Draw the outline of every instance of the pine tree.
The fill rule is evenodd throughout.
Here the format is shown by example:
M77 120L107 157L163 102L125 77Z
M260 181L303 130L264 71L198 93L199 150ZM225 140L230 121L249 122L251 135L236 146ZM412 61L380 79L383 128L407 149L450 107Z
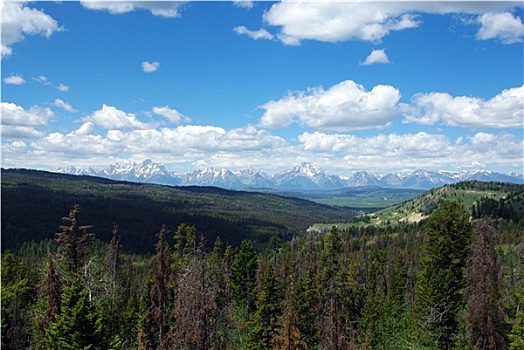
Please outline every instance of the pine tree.
M256 297L255 305L256 309L251 320L250 325L251 331L249 335L249 348L255 350L271 350L275 344L276 338L278 334L280 325L279 321L282 314L282 289L281 284L276 275L275 270L272 264L269 264L264 271L261 283L261 288Z
M320 330L322 347L335 350L339 350L348 348L348 340L345 333L345 320L348 315L346 314L348 310L343 310L344 290L344 281L341 262L342 254L342 241L339 235L337 227L333 226L325 240L325 247L321 254L321 268L319 274L322 301L321 299L321 326Z
M517 306L515 318L512 328L508 336L510 348L512 350L524 350L524 286L520 284L520 286L516 288L515 292L517 299ZM521 255L520 258L522 263L524 263L524 255ZM520 269L521 276L524 276L524 270Z
M216 330L216 323L219 313L218 301L220 293L220 289L218 284L219 276L211 269L210 262L211 258L206 255L204 251L204 241L202 237L201 242L195 250L189 252L188 262L185 271L180 274L177 281L177 294L174 302L173 313L174 323L170 331L171 342L175 348L183 349L206 350L211 348L213 344Z
M428 220L425 227L425 248L426 256L422 259L416 298L416 306L423 329L431 334L438 343L441 349L450 349L459 325L458 315L464 304L463 291L465 284L464 270L466 262L468 247L471 237L471 227L468 214L462 205L456 202L444 202L431 216Z
M51 350L91 350L102 349L103 340L101 336L102 332L102 321L100 316L96 311L95 305L89 301L88 291L84 288L79 277L74 277L69 285L64 287L61 306L61 313L57 315L55 321L51 324L45 344L45 348Z
M319 344L319 332L317 326L319 319L318 315L320 298L318 287L315 275L312 269L309 268L304 277L298 279L296 290L294 294L294 305L297 315L297 328L301 338L306 344L308 349L313 348Z
M298 325L299 317L296 301L296 297L293 279L293 276L290 276L290 284L285 296L283 311L279 333L275 340L276 344L273 350L303 350L308 349L308 344L304 341Z
M30 333L29 317L28 313L31 308L35 294L35 287L25 262L10 251L7 251L2 254L1 265L1 286L0 290L1 298L1 349L16 350L25 348L29 345Z
M46 302L46 313L38 321L38 332L41 337L36 344L38 349L42 349L44 347L47 336L48 327L56 320L56 316L61 313L61 298L62 298L60 277L54 265L53 256L48 250L46 274L43 283L43 290L42 297Z
M94 233L89 233L86 231L94 227L90 225L78 226L77 217L80 212L80 207L78 204L74 204L67 217L63 217L62 220L69 224L60 226L61 232L56 233L55 239L59 246L59 253L65 257L69 271L75 274L80 273L80 269L83 265L85 255L87 246L94 240Z
M467 336L469 345L473 349L501 349L506 347L504 324L504 311L501 303L500 284L499 278L500 266L495 248L497 243L494 231L489 224L489 220L485 218L480 221L477 231L477 239L471 246L471 255L467 265L467 278L468 282L467 295Z
M158 240L155 246L156 254L150 261L150 272L144 293L138 340L139 344L139 349L167 349L167 336L169 329L168 320L173 297L171 288L170 287L172 274L169 247L166 237L167 231L163 225L157 236Z
M232 279L231 283L232 295L238 306L244 306L251 310L254 308L255 285L256 279L257 258L257 254L250 240L245 240L241 242L240 252L235 257L232 267Z

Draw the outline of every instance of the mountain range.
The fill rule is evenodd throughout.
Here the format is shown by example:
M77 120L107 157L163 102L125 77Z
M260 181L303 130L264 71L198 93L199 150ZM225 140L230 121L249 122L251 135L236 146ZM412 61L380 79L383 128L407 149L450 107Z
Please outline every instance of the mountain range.
M113 164L104 169L88 168L79 168L72 166L55 169L57 173L95 176L124 181L161 184L175 186L213 186L228 189L273 189L290 191L319 190L330 190L350 187L371 186L377 186L388 188L429 189L461 181L476 180L491 182L524 183L523 176L512 173L506 174L482 170L453 172L440 170L431 171L420 169L409 174L403 173L391 173L384 175L372 174L365 171L359 171L348 177L341 177L337 175L328 175L317 165L310 163L303 163L290 170L271 175L261 170L257 170L252 168L234 172L227 169L205 168L185 174L179 174L167 170L163 164L148 159L138 163L133 162L126 165Z

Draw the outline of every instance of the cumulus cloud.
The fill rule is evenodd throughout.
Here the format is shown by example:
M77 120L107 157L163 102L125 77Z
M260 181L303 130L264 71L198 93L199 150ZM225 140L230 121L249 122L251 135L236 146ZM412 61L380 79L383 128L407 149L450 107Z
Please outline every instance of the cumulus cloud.
M160 63L156 61L157 62L148 63L150 62L145 61L141 63L142 68L145 73L151 73L156 71L159 69Z
M412 99L412 106L403 105L404 115L404 123L416 123L420 124L433 125L440 122L450 126L460 126L474 128L480 128L484 127L495 128L522 128L524 117L524 86L505 90L496 96L489 100L485 100L475 97L462 96L454 97L447 93L439 93L417 94Z
M444 14L454 13L478 16L490 12L499 13L515 7L515 3L503 2L361 2L346 2L342 1L326 2L309 2L284 1L274 4L264 15L262 20L269 25L279 27L280 33L276 36L284 45L299 45L304 40L316 40L326 42L337 42L351 40L358 40L378 42L389 33L417 27L422 24L417 15L421 13ZM512 16L511 23L501 24L492 24L489 20L498 20L503 18L478 18L482 26L479 37L494 35L501 39L507 33L511 33L509 41L514 34L520 30L520 20Z
M21 75L15 74L12 75L4 78L3 81L5 84L16 85L22 85L26 82Z
M36 136L41 136L42 132L37 130L37 128L46 126L50 119L54 118L54 113L48 108L42 108L38 106L34 106L27 110L13 103L5 102L0 102L1 110L2 137L9 139L16 138L26 138Z
M327 42L336 42L356 39L375 42L379 40L390 32L416 27L419 23L415 16L409 13L403 13L402 7L395 4L329 2L282 2L273 5L263 18L265 22L273 26L281 27L281 31L278 37L286 45L298 45L303 40L317 40Z
M384 134L368 137L361 137L345 134L328 134L320 132L310 133L306 132L298 137L304 151L317 154L316 159L329 158L329 164L338 164L342 168L347 168L385 171L422 168L427 169L463 169L467 167L476 168L488 166L522 168L523 144L522 140L517 140L513 135L505 133L500 134L478 133L467 138L467 142L454 142L444 135L421 132L413 134Z
M150 129L153 127L149 124L145 123L139 121L134 114L125 112L117 109L117 108L103 104L102 109L96 111L91 115L80 119L84 122L91 122L105 129L112 130L123 130L146 129Z
M385 53L385 49L380 49L382 50L374 50L370 53L362 64L362 65L383 64L388 64L389 60L387 54Z
M325 90L321 87L310 88L306 92L302 91L290 94L277 101L271 101L259 107L266 110L260 121L260 125L267 128L284 128L294 123L321 130L346 131L385 127L397 117L397 104L400 98L400 92L394 87L387 85L378 85L368 91L362 86L350 80L346 80Z
M149 158L171 162L175 159L187 162L209 162L216 158L227 159L231 157L248 162L259 162L256 164L265 164L267 155L273 152L280 152L289 145L285 140L266 131L252 126L228 130L214 126L197 125L179 126L175 128L168 128L133 130L108 130L105 135L96 133L95 122L87 121L77 129L69 133L55 132L45 135L30 144L30 147L18 147L12 142L2 144L5 157L4 162L8 164L24 160L23 164L34 163L42 163L57 167L66 164L80 164L85 167L87 157L90 163L99 162L107 166L110 159L129 159L130 154L134 159L144 159Z
M50 16L41 11L27 6L22 2L10 2L2 1L0 4L2 14L1 33L1 58L3 59L12 54L12 45L23 40L26 35L41 35L48 38L55 32L61 30L56 21Z
M185 116L176 110L166 106L159 107L157 106L158 107L153 107L152 112L165 118L170 122L174 124L179 124L182 122L190 122L191 120L189 117Z
M60 108L64 110L73 113L77 111L68 103L60 99L55 99L54 103L53 103L55 106Z
M520 17L515 16L509 12L502 13L487 13L478 17L478 22L482 25L477 34L477 39L482 40L497 39L506 44L510 44L518 42L521 42L524 35L524 25Z
M81 1L82 6L88 9L95 10L107 11L112 14L121 14L134 11L134 10L139 9L150 11L153 15L165 18L173 18L180 17L180 12L181 8L184 4L183 2L165 1Z
M321 132L307 133L307 132L299 136L299 140L303 145L304 149L308 151L319 152L331 152L342 153L346 155L364 156L376 156L384 158L390 157L394 158L403 157L423 157L425 158L442 157L449 154L451 143L445 136L437 134L428 134L424 132L420 132L415 134L403 134L401 135L393 133L388 135L381 134L373 137L364 138L346 134L326 134Z
M73 134L78 135L96 135L96 131L95 126L93 122L87 122L83 124L82 125L82 126L73 132Z
M252 39L257 40L261 39L268 40L272 40L274 39L274 35L270 33L265 29L261 29L256 31L252 31L248 29L244 26L238 26L234 28L235 32L240 35L246 35Z

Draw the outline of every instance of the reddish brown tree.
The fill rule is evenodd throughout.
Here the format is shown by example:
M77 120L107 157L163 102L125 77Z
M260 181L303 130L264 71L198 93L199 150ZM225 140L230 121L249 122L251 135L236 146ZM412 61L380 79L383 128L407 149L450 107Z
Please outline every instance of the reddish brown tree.
M467 295L467 336L468 342L472 349L487 349L492 350L506 348L504 321L504 310L501 303L500 286L500 265L497 253L495 249L497 242L494 230L490 225L488 218L483 218L477 226L477 239L470 247L471 255L467 265L467 278L468 282Z
M53 256L50 251L48 251L47 258L47 265L45 278L42 284L43 290L42 297L47 299L47 308L46 313L38 322L38 330L42 336L41 340L37 345L37 349L43 349L47 336L47 330L50 324L56 321L56 315L60 314L61 298L61 288L59 275L54 265Z
M92 225L78 226L77 217L80 212L80 207L78 204L74 204L67 217L63 217L62 220L69 224L60 226L61 232L56 233L55 241L59 244L58 252L65 257L69 271L75 274L79 273L82 266L88 244L94 239L94 234L86 232L93 227Z
M151 272L149 278L145 291L145 297L143 301L143 314L140 323L138 339L139 349L143 350L156 349L168 349L168 341L167 336L169 329L168 321L173 297L172 288L170 288L172 274L169 247L166 237L166 230L163 225L161 229L157 235L158 241L155 246L156 253L149 263Z

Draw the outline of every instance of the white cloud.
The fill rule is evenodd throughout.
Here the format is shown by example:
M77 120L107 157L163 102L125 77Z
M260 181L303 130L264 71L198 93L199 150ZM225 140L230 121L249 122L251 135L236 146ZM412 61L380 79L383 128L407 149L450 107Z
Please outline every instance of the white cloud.
M69 87L61 83L55 88L60 91L65 92L69 91Z
M386 135L382 134L375 136L364 138L346 134L326 134L321 132L309 133L307 132L299 136L299 141L302 143L305 150L315 152L332 152L341 153L347 156L353 156L366 157L371 156L385 158L396 158L401 159L401 157L427 158L442 157L449 154L451 143L445 136L436 134L428 134L424 132L420 132L415 134L406 134L400 135L395 133Z
M93 122L87 122L83 124L82 124L80 128L74 131L73 134L78 135L96 135L96 133L95 126Z
M68 103L60 99L55 99L54 103L53 103L55 106L60 108L64 110L73 113L77 111Z
M52 81L49 80L46 76L42 75L41 75L37 77L32 77L32 81L33 80L43 85L48 86L53 86L58 90L64 92L65 92L69 91L69 87L61 83L58 85L54 85Z
M54 118L54 113L48 108L42 108L35 105L26 111L24 108L13 103L5 102L0 102L1 112L2 137L7 139L18 138L24 138L36 136L42 136L42 132L37 130L38 127L43 127L47 125L50 119Z
M48 79L46 76L40 75L40 76L31 78L33 79L33 80L38 82L44 85L50 85L52 84Z
M165 18L173 18L180 17L180 12L181 8L184 4L184 2L167 1L80 1L83 7L93 10L100 10L107 11L112 14L121 14L133 11L137 9L149 10L153 15Z
M497 135L483 132L479 132L469 138L471 144L477 152L481 152L485 154L491 154L491 158L497 159L501 158L516 159L520 158L521 162L524 157L524 144L522 140L517 140L513 135L506 133L502 133Z
M479 15L478 22L482 25L477 34L477 39L481 40L498 39L505 44L509 44L518 42L522 42L522 38L524 34L524 25L520 17L516 17L511 13L506 12L502 13L487 13L480 16Z
M249 10L250 9L254 7L254 1L246 0L234 0L233 3L234 6L244 8Z
M433 125L440 122L450 126L460 126L474 128L480 128L484 127L495 128L522 128L524 121L524 86L505 90L496 96L489 100L485 100L475 97L460 96L454 97L446 93L440 93L418 94L414 96L412 100L413 106L410 107L403 105L405 123L416 123L429 125Z
M263 18L265 22L273 26L281 27L279 38L285 44L297 45L303 40L316 40L328 42L336 42L356 39L375 42L379 40L390 32L416 27L419 23L414 15L406 13L405 6L391 3L315 2L282 2L273 5Z
M156 71L159 69L160 63L158 62L154 62L150 63L146 61L145 61L141 63L141 64L143 71L147 73L151 73Z
M486 167L510 167L517 170L522 169L523 145L522 140L517 140L513 135L505 133L500 134L478 133L467 138L468 142L454 142L444 135L421 132L414 134L394 134L365 137L343 134L328 134L320 132L306 133L299 136L303 151L310 153L309 157L315 159L327 159L326 165L343 169L368 170L374 170L380 172L422 168L427 169L440 169L447 170Z
M248 29L244 26L238 26L234 28L235 32L240 35L246 35L255 40L261 39L268 40L273 40L274 38L273 34L269 33L266 29L261 29L256 31L252 31Z
M385 127L397 117L397 104L400 98L400 93L396 88L386 85L377 85L367 92L363 86L350 80L346 80L325 90L321 87L311 88L304 92L297 92L289 95L277 101L271 101L259 107L266 110L260 121L260 125L267 128L284 128L294 123L321 130L346 131Z
M167 162L180 161L196 163L205 162L211 166L215 166L226 159L236 159L251 164L266 164L268 154L281 152L289 146L282 138L272 135L266 131L257 129L253 126L228 130L219 127L191 125L168 128L140 130L108 130L105 136L96 133L95 123L89 121L81 125L78 129L68 133L55 132L44 136L34 142L28 147L17 147L12 143L3 143L4 158L3 163L8 164L45 164L52 169L60 166L80 164L85 167L87 157L90 164L107 165L114 159L143 159L150 158Z
M167 106L160 107L156 106L158 107L153 107L152 112L155 114L162 116L168 120L170 122L174 124L179 124L182 122L189 122L192 120L188 117L183 115L176 110L172 109Z
M3 81L5 84L16 85L22 85L26 82L21 75L15 74L12 75L4 78Z
M370 65L379 63L382 64L388 64L389 60L387 54L385 53L385 49L380 49L382 50L373 50L368 56L362 64L363 65Z
M35 35L39 34L48 38L55 32L61 30L56 21L50 16L39 10L25 6L24 2L12 2L2 1L0 4L2 14L1 33L1 56L3 60L12 53L12 45L23 40L26 35Z
M326 42L337 42L351 40L360 40L378 42L385 36L394 31L399 31L420 26L421 22L418 18L418 14L422 13L443 14L455 13L459 14L480 15L490 12L499 12L507 10L519 5L511 2L453 2L449 1L435 2L408 2L404 1L390 2L356 2L334 1L319 2L313 1L283 1L275 4L264 14L263 21L269 25L279 27L280 31L276 36L286 45L299 45L304 40L316 40ZM512 17L512 24L506 24L501 29L498 24L496 29L485 19L481 20L484 32L496 32L495 36L500 37L509 31L513 34L518 31L520 20Z
M114 107L103 104L102 109L96 111L91 115L80 119L84 122L91 122L105 129L112 130L123 130L146 129L150 129L153 127L149 124L145 123L139 121L134 114L125 112L117 109Z

